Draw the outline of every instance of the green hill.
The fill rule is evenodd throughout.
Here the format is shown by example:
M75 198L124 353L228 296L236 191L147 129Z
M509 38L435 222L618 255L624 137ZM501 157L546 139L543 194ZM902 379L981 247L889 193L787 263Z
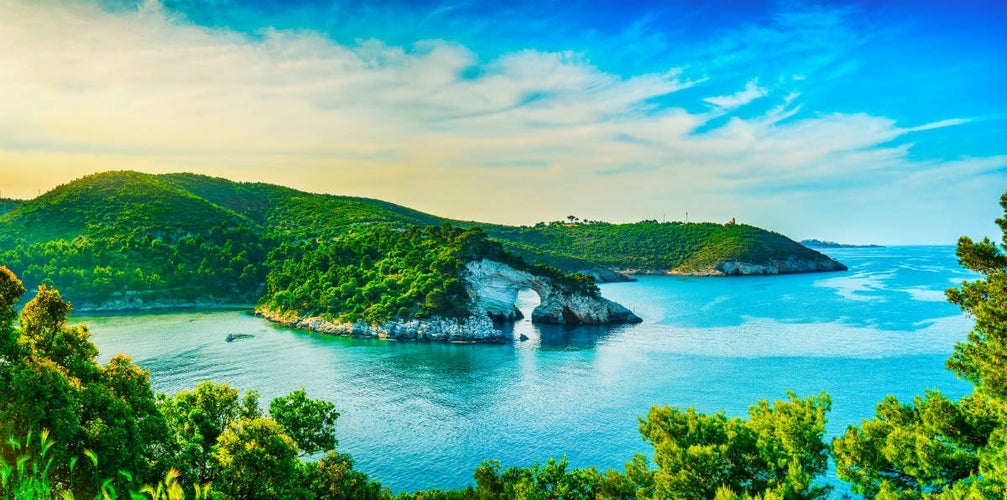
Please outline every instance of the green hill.
M111 172L87 176L68 184L61 186L19 206L0 217L0 245L6 246L19 241L30 243L58 240L72 240L80 236L96 238L115 238L134 233L151 234L171 238L184 234L206 233L215 228L251 227L252 223L244 216L206 200L155 176L133 172Z
M102 309L157 307L204 302L250 302L257 297L265 274L262 265L268 246L261 227L243 215L210 202L155 176L130 172L110 172L88 176L57 188L19 206L0 217L0 261L19 274L29 286L48 283L66 291L65 295L76 302L79 308Z
M282 299L299 301L298 310L325 312L339 317L386 318L402 310L413 316L431 313L421 303L436 287L430 271L436 257L400 260L403 248L412 245L446 258L460 249L451 236L427 243L409 229L448 225L463 229L480 226L510 254L513 261L548 265L568 272L605 269L709 273L725 261L769 266L787 260L835 262L778 234L745 225L634 223L539 224L533 227L512 227L449 220L379 200L308 193L276 185L239 182L193 174L152 175L133 172L109 172L82 177L31 200L0 203L0 261L22 277L29 287L45 282L56 286L81 309L115 309L274 301L276 293L286 292ZM335 283L315 283L323 290L353 282L361 294L374 295L378 289L410 300L356 296L321 294L306 285L292 282L267 289L266 285L288 276L331 276ZM354 263L355 279L338 282L331 255L350 243L360 260ZM395 304L376 313L357 306L346 310L321 305L338 297L341 302ZM395 236L406 231L412 239Z
M630 224L613 224L598 222L576 224L559 222L526 227L486 226L486 231L492 236L504 242L506 248L531 260L539 261L562 268L570 266L563 261L571 258L580 259L601 267L630 271L654 272L711 273L721 262L737 262L762 266L771 266L789 259L829 265L829 259L818 252L803 246L780 234L748 225L734 224L690 223L643 221Z
M24 202L21 200L0 198L0 216L1 216L19 206Z
M270 231L296 238L330 238L338 236L346 227L359 224L386 223L405 225L440 225L445 219L379 200L364 198L307 193L280 186L258 183L240 183L218 178L185 173L160 176L175 185L216 204L242 214Z

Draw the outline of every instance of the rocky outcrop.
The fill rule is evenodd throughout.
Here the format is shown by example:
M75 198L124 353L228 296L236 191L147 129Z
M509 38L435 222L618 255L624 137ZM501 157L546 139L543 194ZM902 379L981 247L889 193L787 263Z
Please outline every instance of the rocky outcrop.
M284 314L273 310L261 308L256 310L256 314L270 321L286 327L313 331L326 334L344 336L369 337L393 340L423 341L472 342L501 342L508 340L501 330L496 329L488 316L480 315L462 319L441 318L388 322L377 324L359 323L341 323L329 321L319 317L300 317L294 314Z
M577 273L589 275L593 276L596 282L606 283L617 282L631 282L636 281L636 279L621 272L611 269L596 267L597 268L583 269L576 271Z
M772 260L760 264L737 261L722 261L710 267L695 269L674 269L670 270L656 269L632 269L619 271L626 274L647 275L714 276L736 276L769 275L821 272L844 271L848 269L845 265L833 259L826 257L814 259L790 256L783 260Z
M848 268L838 261L829 258L821 259L815 259L799 258L791 256L784 260L771 260L765 264L755 264L732 261L721 262L714 266L714 270L726 276L747 275L770 275L800 273L838 271L844 271Z
M641 319L623 306L594 294L587 294L569 290L547 278L516 269L502 263L485 259L469 262L465 278L475 309L475 314L497 319L512 319L518 291L524 289L532 289L539 295L541 302L532 312L532 321L540 323L578 325L591 325L640 322Z

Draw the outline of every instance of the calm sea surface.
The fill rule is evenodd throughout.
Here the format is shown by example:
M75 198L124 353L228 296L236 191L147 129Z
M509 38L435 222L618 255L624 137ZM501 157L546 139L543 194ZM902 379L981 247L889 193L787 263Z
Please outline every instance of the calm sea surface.
M263 402L303 386L311 397L333 401L342 414L336 426L340 449L356 458L358 468L396 491L460 487L472 483L471 474L483 459L498 458L504 466L525 465L566 454L572 465L620 469L634 452L653 452L638 434L638 419L653 405L692 406L702 411L745 416L749 405L760 399L783 399L788 389L805 396L825 391L833 397L827 433L832 436L873 415L874 407L888 393L907 400L931 387L957 399L971 389L944 369L945 360L971 327L971 321L944 300L943 290L975 277L958 268L953 246L826 250L851 268L848 272L767 277L723 278L641 277L638 282L601 285L603 295L630 307L645 320L642 324L610 328L536 327L526 320L514 325L515 336L524 333L530 340L501 345L462 345L394 342L332 337L275 327L244 312L195 312L74 317L89 324L102 361L121 351L150 371L154 389L172 394L208 379L262 392ZM538 299L532 291L519 296L527 317ZM229 343L224 340L229 332L251 335Z

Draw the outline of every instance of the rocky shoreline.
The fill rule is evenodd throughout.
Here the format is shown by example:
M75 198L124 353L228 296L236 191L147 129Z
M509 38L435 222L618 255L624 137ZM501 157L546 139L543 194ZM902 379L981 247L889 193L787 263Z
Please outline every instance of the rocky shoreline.
M488 317L471 316L463 319L441 318L433 318L421 320L395 321L373 324L363 322L349 323L332 322L320 317L301 317L295 314L281 312L265 308L260 308L255 311L256 315L281 326L331 335L406 341L425 341L467 343L497 343L512 340L501 331L495 328L492 320Z
M632 269L621 270L618 272L629 275L666 275L712 277L774 275L844 271L848 270L847 266L833 259L802 259L794 257L789 257L783 261L772 260L767 263L758 264L736 261L723 261L706 268L689 270L673 269L654 269L650 270Z

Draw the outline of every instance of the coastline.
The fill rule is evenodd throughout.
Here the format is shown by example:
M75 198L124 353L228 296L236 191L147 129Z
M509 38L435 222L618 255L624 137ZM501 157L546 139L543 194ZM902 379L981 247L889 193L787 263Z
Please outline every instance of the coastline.
M825 260L816 260L789 258L783 261L772 261L762 264L756 264L738 261L722 261L712 266L694 270L672 269L621 269L616 272L628 275L660 275L702 277L721 277L778 275L844 271L848 270L847 266L833 259Z
M464 343L501 343L513 340L497 329L488 317L472 316L460 319L436 317L422 320L394 321L372 324L364 322L332 322L317 316L305 317L292 313L285 313L265 308L256 308L255 315L280 326L330 335L405 341L418 341Z
M80 314L97 315L144 312L142 313L211 310L219 311L234 310L243 310L251 312L255 309L256 305L250 302L216 301L208 300L184 301L152 301L148 303L136 303L132 302L124 304L120 301L97 305L90 303L79 303L71 299L69 301L73 308L73 313Z

